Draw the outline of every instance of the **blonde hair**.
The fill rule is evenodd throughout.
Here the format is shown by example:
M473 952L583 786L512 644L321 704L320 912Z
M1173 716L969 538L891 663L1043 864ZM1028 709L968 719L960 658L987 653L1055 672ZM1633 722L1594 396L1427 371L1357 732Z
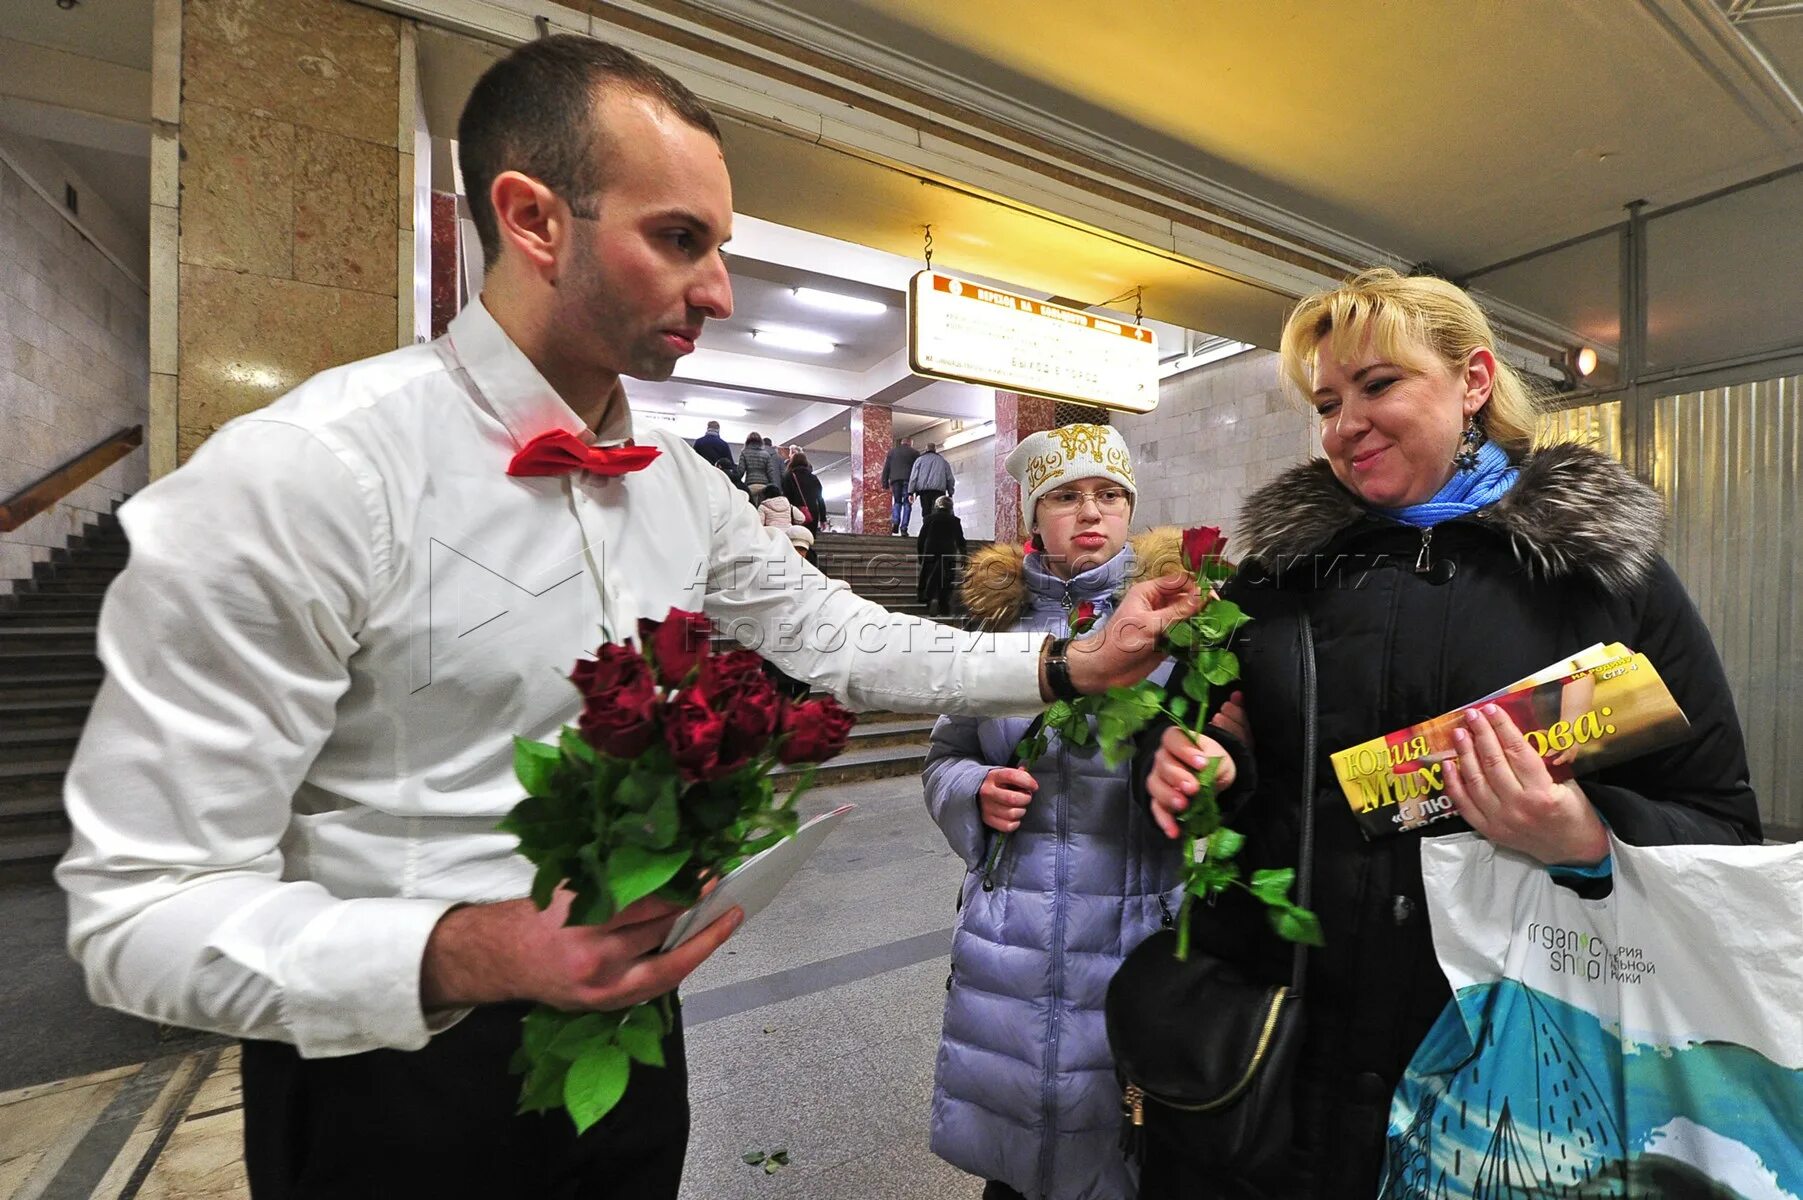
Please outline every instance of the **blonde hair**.
M1537 405L1525 379L1497 353L1495 334L1485 314L1466 292L1445 280L1426 276L1406 277L1387 267L1363 271L1340 287L1304 298L1288 317L1279 347L1283 376L1305 397L1312 395L1315 353L1323 343L1336 360L1349 361L1369 339L1373 350L1391 362L1420 369L1424 350L1433 354L1452 371L1460 372L1476 349L1487 349L1497 360L1491 395L1478 414L1487 436L1515 458L1530 450L1536 433Z

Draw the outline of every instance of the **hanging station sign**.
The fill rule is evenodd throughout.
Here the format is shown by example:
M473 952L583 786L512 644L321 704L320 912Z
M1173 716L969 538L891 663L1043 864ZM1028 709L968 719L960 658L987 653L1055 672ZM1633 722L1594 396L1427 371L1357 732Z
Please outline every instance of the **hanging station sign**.
M921 271L911 278L908 308L909 368L917 374L1137 413L1152 411L1158 400L1158 350L1155 335L1148 329L966 281L934 271Z

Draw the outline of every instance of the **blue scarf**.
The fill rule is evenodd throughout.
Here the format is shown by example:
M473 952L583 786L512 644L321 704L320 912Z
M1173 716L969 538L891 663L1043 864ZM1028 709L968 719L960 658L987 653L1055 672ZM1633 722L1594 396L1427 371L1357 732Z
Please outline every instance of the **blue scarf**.
M1476 467L1471 470L1457 470L1436 495L1427 501L1400 509L1379 509L1383 514L1403 524L1424 528L1474 512L1497 501L1516 483L1519 473L1501 447L1493 442L1487 442L1478 450Z

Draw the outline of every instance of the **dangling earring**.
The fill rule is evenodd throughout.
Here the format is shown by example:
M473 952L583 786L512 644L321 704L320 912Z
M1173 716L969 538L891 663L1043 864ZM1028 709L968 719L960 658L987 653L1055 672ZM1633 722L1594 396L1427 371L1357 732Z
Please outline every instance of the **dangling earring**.
M1478 464L1478 452L1487 439L1479 414L1474 413L1468 420L1461 435L1458 450L1452 458L1452 462L1458 470L1466 472L1474 471Z

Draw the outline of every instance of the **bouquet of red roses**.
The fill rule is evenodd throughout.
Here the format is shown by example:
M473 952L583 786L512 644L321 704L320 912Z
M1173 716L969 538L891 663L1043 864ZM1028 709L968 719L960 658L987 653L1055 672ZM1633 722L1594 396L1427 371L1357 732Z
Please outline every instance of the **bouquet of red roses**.
M672 609L662 621L640 621L638 642L608 642L570 676L584 698L578 726L563 728L555 745L516 737L514 769L527 795L499 825L520 840L520 852L537 865L531 899L545 910L561 885L572 894L568 923L602 925L635 901L650 895L687 907L698 901L704 885L797 830L796 801L811 783L814 766L842 752L857 718L829 697L797 703L783 697L752 650L711 653L712 625L704 615ZM668 997L615 1012L564 1012L542 1005L527 1016L513 1070L525 1074L521 1112L566 1107L579 1129L586 1129L617 1105L627 1086L632 1061L662 1067L662 1040L672 1027ZM805 767L794 787L779 798L771 775L780 765Z

